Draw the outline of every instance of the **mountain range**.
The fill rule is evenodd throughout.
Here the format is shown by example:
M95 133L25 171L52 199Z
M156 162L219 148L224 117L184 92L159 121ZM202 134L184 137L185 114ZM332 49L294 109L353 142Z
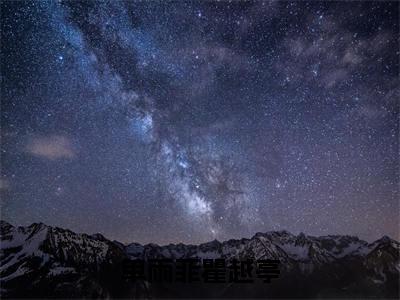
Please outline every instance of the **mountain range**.
M386 236L371 243L362 240L354 236L334 235L316 237L303 234L294 235L286 231L256 233L253 237L221 242L216 240L198 245L172 244L161 246L154 244L142 245L138 243L125 244L109 240L100 234L91 235L76 233L69 230L37 223L24 227L17 227L0 220L1 249L0 256L0 296L4 298L142 298L211 298L269 298L333 298L365 297L394 298L399 297L400 253L400 243ZM263 283L245 284L206 284L202 283L184 284L153 284L146 281L132 282L123 277L122 270L125 259L155 259L168 258L172 259L189 258L212 259L272 259L280 261L281 276L268 284Z

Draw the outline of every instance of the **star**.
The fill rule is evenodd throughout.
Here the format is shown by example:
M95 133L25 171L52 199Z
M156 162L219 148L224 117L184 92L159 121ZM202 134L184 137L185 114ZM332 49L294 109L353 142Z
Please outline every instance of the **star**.
M222 3L205 1L161 4L119 1L94 5L89 2L55 2L48 5L33 4L28 1L2 1L2 84L1 134L2 174L0 191L2 218L14 224L40 222L90 233L101 232L110 239L131 242L167 244L180 241L193 244L207 241L248 237L257 231L284 230L314 234L351 234L370 240L386 235L398 236L399 163L398 156L399 133L398 86L398 5L394 2L247 2L233 1Z

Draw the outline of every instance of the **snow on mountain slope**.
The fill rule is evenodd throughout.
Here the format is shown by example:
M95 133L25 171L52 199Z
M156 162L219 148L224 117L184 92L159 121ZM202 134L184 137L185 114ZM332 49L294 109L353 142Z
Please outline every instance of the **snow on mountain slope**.
M112 262L114 255L113 251L117 253L119 249L111 242L107 240L100 240L85 234L77 234L71 231L59 228L47 226L41 223L35 223L27 227L15 227L1 220L1 239L0 268L1 282L7 281L31 272L32 268L29 267L34 260L36 268L41 268L51 275L74 271L74 268L91 267L95 267L99 264L105 262ZM69 265L65 268L63 265Z
M249 239L233 240L222 242L214 241L198 245L182 245L184 244L160 246L154 244L142 245L135 243L130 244L125 247L127 255L133 258L160 257L171 258L223 258L227 259L232 258L244 258L263 259L267 258L272 259L279 259L283 265L289 268L297 263L301 263L305 266L310 265L309 271L317 266L343 258L357 256L364 256L371 252L375 246L374 243L370 244L355 237L347 236L330 236L314 237L301 234L297 236L285 231L276 232L258 233ZM393 247L399 246L397 242L392 240Z
M93 293L99 297L109 297L115 290L119 290L120 263L126 258L134 259L139 258L188 258L261 259L278 259L281 263L282 275L290 274L315 281L316 279L328 285L334 279L340 290L344 284L364 290L364 285L373 287L372 292L376 292L375 285L383 287L377 290L384 292L396 290L400 271L399 242L386 237L369 244L353 236L329 236L315 237L302 234L294 235L286 231L259 233L250 238L220 242L216 240L198 245L171 244L163 246L152 244L143 245L136 243L125 245L116 241L110 241L100 234L89 235L85 234L78 234L68 230L36 223L26 227L15 227L1 220L0 235L1 244L0 255L0 272L1 294L11 295L15 297L27 297L33 291L35 296L40 297L48 295L54 296L59 295L63 296L92 297ZM29 287L27 294L21 294L18 286Z

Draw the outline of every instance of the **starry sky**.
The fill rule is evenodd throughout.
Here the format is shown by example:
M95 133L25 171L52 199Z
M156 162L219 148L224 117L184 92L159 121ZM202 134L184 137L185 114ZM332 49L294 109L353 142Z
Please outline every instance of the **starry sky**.
M283 230L314 235L349 234L370 240L386 235L399 239L399 7L397 2L345 2L181 1L177 2L1 1L1 218L18 226L39 222L90 234L98 232L123 242L191 243L249 237L260 231Z

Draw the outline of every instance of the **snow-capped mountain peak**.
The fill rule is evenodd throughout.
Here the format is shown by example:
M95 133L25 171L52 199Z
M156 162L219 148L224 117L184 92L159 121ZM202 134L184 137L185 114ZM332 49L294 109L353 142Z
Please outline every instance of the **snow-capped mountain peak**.
M107 294L111 292L99 280L98 274L109 273L115 278L121 262L127 258L133 259L166 258L195 258L206 259L222 258L227 260L234 259L278 259L281 263L282 275L287 276L293 274L307 278L325 278L330 281L334 278L347 278L344 269L358 270L356 274L373 285L391 285L399 276L399 243L385 236L372 243L368 243L355 237L338 235L317 237L308 236L303 233L294 235L286 231L259 233L248 239L232 240L221 242L216 240L198 245L172 244L161 246L154 244L143 245L136 243L125 245L116 241L111 241L100 234L87 235L75 233L69 230L37 223L24 227L16 227L2 220L0 224L1 241L0 264L0 274L3 294L15 296L24 296L19 294L16 285L25 284L35 290L35 283L46 281L52 282L56 281L64 296L67 286L72 287L83 282ZM77 294L81 296L86 293L78 288Z

